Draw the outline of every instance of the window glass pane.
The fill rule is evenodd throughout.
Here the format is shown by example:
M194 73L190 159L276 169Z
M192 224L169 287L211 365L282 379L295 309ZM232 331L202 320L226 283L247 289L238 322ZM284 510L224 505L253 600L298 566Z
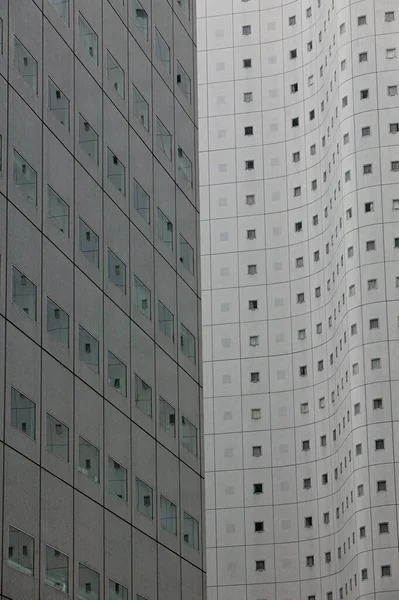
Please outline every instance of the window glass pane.
M109 457L108 460L108 489L110 493L126 501L127 501L127 470L118 463Z
M3 150L3 139L1 133L0 136L0 174L3 168L2 158ZM1 22L0 24L1 26Z
M137 490L137 511L152 520L153 518L153 492L152 488L140 480L136 478Z
M50 78L48 78L49 97L48 98L48 107L51 112L56 119L69 130L69 124L70 104L69 100L66 96Z
M191 362L195 364L196 360L196 346L195 337L186 329L184 325L181 324L180 341L180 347L181 351Z
M170 48L156 27L155 30L155 53L156 55L162 63L166 71L169 73L171 72Z
M100 600L100 577L99 573L84 565L79 562L79 585L78 600Z
M166 156L170 160L172 160L172 137L170 133L157 116L156 121L156 142L158 146Z
M79 11L78 18L79 38L85 49L96 65L98 63L98 37L97 35L90 25L85 19Z
M36 205L37 203L37 176L36 172L19 153L14 150L13 153L13 180L16 187L32 202Z
M147 41L148 39L148 17L147 13L142 6L138 0L133 0L133 20L136 26L141 32Z
M19 570L28 575L34 576L34 538L10 525L9 530L8 564L9 565Z
M157 210L158 219L157 217L157 231L159 239L163 241L168 247L173 252L173 224L159 208Z
M12 277L12 302L18 306L21 310L31 318L36 321L37 315L37 288L30 280L17 269L13 266Z
M47 331L69 349L69 315L48 297L47 299Z
M30 87L31 87L36 95L38 92L38 63L15 35L14 37L14 68Z
M69 0L49 0L50 5L52 5L57 11L68 27L69 23Z
M189 422L185 417L182 417L182 427L181 436L182 446L189 452L195 456L197 455L197 431L196 427Z
M194 274L194 250L184 237L180 233L179 242L179 255L180 261L187 270L192 274Z
M111 281L126 295L126 267L124 263L108 248L108 276Z
M123 195L125 195L125 167L111 150L107 147L107 176L109 180L119 191Z
M47 412L46 419L46 448L51 452L66 462L69 463L69 428Z
M188 157L184 152L181 147L178 147L178 171L180 174L190 185L192 187L193 182L192 175L192 164Z
M109 582L109 600L128 600L128 589L120 584L110 579Z
M146 318L150 320L151 318L151 293L149 289L140 281L141 280L134 275L133 300L134 304L135 304Z
M99 342L88 332L81 326L79 326L79 358L90 368L99 374Z
M0 54L3 54L3 20L4 19L0 18Z
M149 106L145 99L134 85L132 86L133 98L133 113L138 119L146 130L149 131Z
M124 72L122 68L110 52L107 49L107 77L110 82L113 86L118 94L124 99L125 95L125 76Z
M186 14L189 19L190 19L190 0L177 0L177 2L182 8Z
M177 60L177 84L179 88L185 96L189 103L191 103L191 80L187 73L179 62Z
M162 495L160 498L160 517L161 525L163 528L176 535L177 533L177 507L171 502L164 497Z
M168 433L172 436L176 438L175 415L175 410L173 406L172 406L161 397L159 399L159 425Z
M35 428L36 404L31 400L15 389L11 387L11 425L26 435L33 440L35 440Z
M174 317L172 313L158 300L158 326L160 331L174 342Z
M99 136L81 114L79 116L79 143L81 147L86 154L92 158L96 165L98 165L99 157Z
M69 206L52 188L48 186L48 217L51 223L60 231L69 237Z
M112 387L118 391L124 396L126 397L127 393L127 378L126 374L127 370L126 365L117 358L110 352L108 352L108 382Z
M68 566L69 561L68 556L49 546L46 546L46 574L45 572L46 580L45 578L46 584L66 593L68 593Z
M152 388L146 383L136 374L135 377L135 401L136 405L142 412L146 414L150 417L152 417Z
M133 200L134 208L147 223L150 223L150 196L146 192L139 184L134 178L133 183Z
M79 219L79 240L80 250L86 258L98 268L99 264L99 238L95 232L81 219Z
M100 481L99 460L99 450L83 438L79 436L79 461L78 470L87 477L97 483L101 482Z
M183 537L184 541L198 551L199 545L199 538L198 534L199 530L199 526L198 521L193 518L184 512L183 527Z

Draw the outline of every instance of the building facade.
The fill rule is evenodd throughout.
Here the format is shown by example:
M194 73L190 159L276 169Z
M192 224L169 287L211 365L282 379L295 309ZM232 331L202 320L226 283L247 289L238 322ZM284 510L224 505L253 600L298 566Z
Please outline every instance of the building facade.
M1 543L0 597L7 600L72 598L82 600L204 600L202 425L197 168L195 3L188 0L0 0L0 361Z
M204 374L207 504L208 600L393 600L399 597L398 529L399 359L399 8L396 0L203 0L198 4L200 154L202 239Z

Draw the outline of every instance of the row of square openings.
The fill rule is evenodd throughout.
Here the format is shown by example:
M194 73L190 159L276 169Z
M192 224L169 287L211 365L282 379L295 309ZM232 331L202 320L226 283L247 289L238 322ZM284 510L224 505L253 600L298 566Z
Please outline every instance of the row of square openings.
M11 387L11 426L18 430L32 440L36 441L36 403L16 389ZM46 448L69 464L69 427L48 413L47 418ZM158 409L159 413L159 427L166 432L173 438L177 436L176 408L159 395ZM148 417L152 418L153 410L152 389L139 376L135 375L135 406ZM88 477L99 484L99 462L100 450L87 441L83 440L80 452L82 459L79 463L81 471L91 455L94 459L90 463L90 471L82 471ZM198 454L198 434L197 429L186 417L182 416L180 424L181 447L194 456ZM112 378L111 383L115 383L115 375L120 375L119 371L115 374L115 369L120 367L113 362L115 357L109 352L109 367ZM127 473L126 469L121 468L123 473Z

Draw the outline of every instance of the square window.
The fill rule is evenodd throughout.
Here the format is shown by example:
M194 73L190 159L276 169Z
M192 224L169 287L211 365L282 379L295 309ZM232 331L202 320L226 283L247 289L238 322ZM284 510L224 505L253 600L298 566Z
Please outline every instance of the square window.
M255 204L255 195L251 194L250 195L246 195L246 205L251 206Z
M292 119L292 127L298 127L299 125L299 117L297 117Z
M391 59L396 58L397 55L396 48L390 48L386 49L386 57L387 59Z
M260 373L258 372L251 372L250 375L250 382L253 383L259 383L260 381Z
M149 224L150 222L150 197L144 189L140 185L134 178L133 180L133 204L135 209L144 220Z
M362 131L362 137L366 137L371 135L371 128L368 126L364 127L363 127L361 131Z
M145 286L137 276L134 276L133 289L133 299L134 305L138 307L141 313L149 320L151 320L151 293L149 289Z
M52 80L49 76L48 81L48 106L49 110L54 117L69 131L70 109L70 103L68 98ZM53 0L54 3L56 0Z
M161 397L159 397L159 426L163 429L173 437L176 438L175 408Z
M384 577L391 576L391 566L389 565L385 565L387 566L381 566L381 577Z
M374 251L376 248L375 244L375 240L369 240L371 241L366 241L366 251Z
M361 52L363 53L359 53L359 62L367 62L368 60L368 53L366 52Z
M368 202L364 204L365 208L365 213L372 212L374 211L374 202Z
M385 22L393 22L395 19L395 12L393 11L388 11L386 12L385 13Z
M107 49L107 56L106 69L107 77L111 84L119 95L120 95L123 100L125 97L125 74L122 68L110 52Z
M100 574L87 566L79 562L79 585L78 596L79 600L100 600Z
M174 342L174 315L158 300L158 327L160 332L161 332L173 342Z
M263 560L256 560L255 563L255 570L258 571L264 571L265 569L265 561Z
M387 491L387 485L385 480L379 480L381 481L377 481L377 492Z
M157 230L158 238L173 252L173 224L159 208L157 210L158 219L157 217Z
M45 583L50 586L65 593L68 593L69 581L69 561L68 556L49 546L46 546Z
M306 329L301 329L299 330L298 331L298 338L299 340L303 340L306 339Z
M302 378L302 376L306 376L307 374L307 366L300 366L299 369L299 374Z
M248 103L253 101L253 93L251 92L245 92L244 95L244 102Z
M109 582L109 599L112 600L128 600L128 589L124 586L110 579Z
M256 300L250 300L249 303L249 310L257 310L258 308L258 301Z
M37 320L37 287L27 277L14 267L12 267L12 302L22 310L28 316L35 321Z
M263 532L264 530L264 522L262 521L257 521L259 522L254 522L254 531L257 532Z
M305 302L305 295L304 293L300 293L298 294L297 295L297 303L300 304Z
M258 346L259 344L259 336L250 336L249 339L249 345L252 347Z
M248 58L247 59L243 59L243 68L251 68L252 66L252 59Z
M290 16L288 20L289 26L292 26L296 24L296 16Z
M367 20L366 15L361 15L363 16L359 16L357 20L358 22L358 26L365 25L367 24Z
M161 527L173 534L177 536L177 509L176 505L161 495L160 498L160 519Z
M244 134L245 136L249 136L253 135L253 126L245 126L244 129Z
M387 522L381 522L383 523L379 523L379 533L382 534L388 534L389 532L389 523Z
M78 23L79 39L88 54L97 66L98 63L98 36L90 25L80 12L78 14Z
M99 136L81 114L79 114L79 144L82 149L95 163L97 166L99 163Z
M127 470L123 467L120 464L110 457L108 457L108 492L127 502L128 498L128 493Z
M388 96L394 96L398 95L398 86L396 85L391 85L393 86L388 86Z
M160 33L156 27L155 29L155 54L163 65L168 74L171 72L171 59L170 48L163 37Z
M381 367L381 359L379 358L375 358L371 359L371 369L373 370L380 369Z
M153 519L153 489L148 485L139 479L136 479L136 510L140 513L146 517L151 520Z
M69 205L49 186L47 186L48 202L48 216L49 220L53 226L68 237L69 237Z
M47 331L65 346L69 349L69 315L54 302L49 298L47 298Z
M79 244L80 250L86 258L98 268L99 266L99 240L98 236L94 232L82 219L79 219Z
M398 133L399 131L399 122L395 122L397 123L390 123L389 128L389 133L391 134Z
M171 162L172 159L172 137L170 133L159 118L156 116L156 141L157 145L160 149Z
M133 84L132 87L133 114L137 117L143 127L149 132L149 105L143 96Z
M176 70L177 84L179 88L190 104L191 104L191 79L185 70L182 66L178 60L176 63Z
M132 12L133 16L133 20L136 26L142 34L147 41L148 39L148 15L138 0L133 0L133 10Z
M290 51L289 56L290 54L290 59L294 59L297 58L297 49L294 49Z
M193 173L192 164L190 160L179 145L177 155L177 168L178 172L182 177L182 178L188 182L192 188L193 182Z
M59 458L63 460L67 463L69 462L69 428L50 414L46 413L46 449L54 454Z
M378 289L378 283L377 279L371 279L367 281L367 286L368 290Z
M302 442L302 451L309 451L310 449L310 442L309 440L305 440L303 441Z
M180 349L181 353L185 356L194 364L196 363L196 342L195 338L191 332L182 324L180 324Z
M37 62L26 48L16 36L14 36L14 68L24 80L31 88L36 95L38 94L38 64Z
M37 173L18 152L14 148L13 153L13 181L15 186L20 190L23 195L35 205L37 204Z
M135 401L136 407L152 419L152 388L143 380L135 373Z
M295 83L290 85L290 89L291 93L297 93L299 89L299 87L298 83Z
M254 484L253 485L253 492L254 494L258 494L263 493L263 483L256 483Z
M262 447L260 446L253 446L252 449L252 456L255 457L261 457L262 455Z
M249 160L245 161L245 169L248 170L253 170L255 168L254 164L254 160Z
M115 356L115 355L108 351L108 381L109 385L115 389L124 396L127 397L127 369L126 365Z
M20 392L13 388L11 388L11 426L19 430L33 440L36 440L36 433L35 429L36 419L36 404Z
M371 174L372 172L372 164L367 164L363 165L363 174Z
M375 440L375 450L384 450L385 448L385 443L384 439L377 439L379 440Z
M299 185L298 187L294 187L293 192L294 197L302 196L301 195L301 188Z
M257 265L248 265L248 271L247 269L248 275L253 275L257 273Z
M99 373L99 341L95 338L87 331L81 326L79 324L79 357L89 368L98 373Z
M251 33L251 25L246 25L242 26L242 35L250 35Z
M257 409L259 408L255 409L251 409L251 419L254 420L259 420L261 417L261 409Z
M306 489L310 489L311 487L311 480L310 478L307 478L303 479L303 488Z
M373 318L375 319L370 319L369 324L369 328L372 329L378 329L379 327L379 319L377 318Z
M82 437L79 436L79 456L78 471L96 483L100 483L100 454L98 449Z
M28 575L34 576L34 538L10 525L9 527L8 552L8 565Z

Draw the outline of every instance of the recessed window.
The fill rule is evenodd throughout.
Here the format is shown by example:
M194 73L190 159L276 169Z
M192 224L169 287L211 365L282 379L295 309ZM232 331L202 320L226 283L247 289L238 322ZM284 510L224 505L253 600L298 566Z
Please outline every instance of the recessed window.
M176 505L163 496L161 494L160 499L160 519L161 527L173 534L177 536L177 509Z
M313 191L317 189L317 179L311 181L311 190L313 190Z
M298 221L300 222L295 222L295 224L294 226L295 232L301 232L303 229L303 225L302 221Z
M383 403L382 398L377 398L373 399L373 409L375 410L384 408L383 407Z
M368 290L371 290L378 289L378 280L376 279L369 279L367 282L367 286Z
M251 206L253 206L255 203L255 195L253 194L248 194L250 195L246 195L246 205Z
M248 103L253 101L253 93L251 92L245 92L243 96L243 98L244 102Z
M108 492L127 502L128 497L127 494L128 485L127 478L127 470L111 457L108 457Z
M342 99L342 106L343 108L347 106L348 104L348 96L344 96Z
M309 18L312 16L312 8L310 7L309 6L306 10L306 17Z
M159 426L163 429L170 435L175 438L176 436L175 408L171 405L165 400L161 396L159 399Z
M140 185L134 178L133 181L133 204L135 209L146 222L150 224L150 197L144 189Z
M374 251L376 249L375 240L368 240L370 241L366 241L366 251Z
M381 566L381 577L386 577L391 576L391 566L389 565L385 565L387 566Z
M395 12L393 11L388 11L386 12L385 13L385 22L393 22L395 19Z
M363 127L361 131L362 131L362 137L366 137L371 135L371 129L368 125L367 127Z
M373 173L372 172L372 164L367 164L363 165L363 173L364 175Z
M22 310L28 316L35 321L37 320L37 287L27 277L14 267L12 267L12 302Z
M291 50L289 54L290 58L290 59L294 59L297 58L297 49L292 49L294 50Z
M375 358L371 359L371 369L373 370L380 369L381 367L381 359L379 358Z
M366 568L365 568L361 570L361 580L364 581L368 579L368 572Z
M264 571L265 569L265 561L263 560L256 560L255 563L255 570L258 571Z
M145 286L137 276L134 276L133 287L133 300L134 304L138 307L141 313L149 320L151 320L151 293L149 289Z
M135 401L136 407L140 410L145 414L151 418L152 416L152 388L143 380L135 373Z
M398 95L398 86L396 85L390 85L392 86L388 86L388 96L394 96Z
M298 127L299 125L299 117L297 117L292 119L292 127Z
M177 85L184 95L189 103L191 104L191 79L185 70L182 66L178 60L176 66L176 73Z
M34 92L36 95L38 92L38 63L33 57L27 49L15 35L14 38L14 68Z
M158 238L173 252L173 224L159 208L157 210L157 230Z
M46 417L46 449L67 463L69 462L69 428L60 421L47 412Z
M19 430L33 440L36 440L36 433L35 429L36 419L36 404L20 392L13 388L11 388L11 426Z
M253 485L253 493L255 494L259 494L263 493L263 483L256 483L254 484Z
M20 191L23 195L35 205L37 204L37 173L21 155L14 149L13 152L13 178L14 184Z
M252 59L248 58L247 59L243 59L243 68L247 69L252 67Z
M297 197L301 196L301 188L299 185L298 187L294 187L293 192L293 196L296 197Z
M82 437L79 437L79 456L78 471L96 483L100 483L100 454L98 448L97 448Z
M110 579L109 582L109 599L112 600L128 600L128 589L124 586Z
M366 536L366 528L365 526L361 526L359 529L359 537L361 538L365 538Z
M107 177L111 184L125 197L125 167L120 160L113 152L110 148L107 148Z
M94 30L91 26L86 20L80 12L78 14L78 21L79 39L88 54L97 66L98 63L98 37Z
M262 447L260 446L253 446L252 449L252 456L255 457L261 457L262 455Z
M372 212L374 212L374 202L368 202L364 204L365 209L365 213Z
M196 363L196 342L195 338L191 332L182 324L180 324L180 349L181 353L185 356L194 364Z
M255 240L256 238L256 230L254 229L250 229L246 231L247 235L247 239L250 240Z
M84 117L80 113L79 118L79 144L83 151L98 165L99 161L99 136Z
M373 318L375 319L370 319L369 324L369 328L372 329L378 329L379 327L379 319L377 318Z
M309 451L310 449L310 442L309 440L306 440L302 441L302 450L305 451Z
M100 574L87 566L79 562L79 583L78 598L84 600L100 600Z
M258 308L258 301L256 300L250 300L249 303L249 307L248 305L249 310L257 310Z
M299 369L299 375L302 377L307 375L307 367L305 364L304 366L300 366Z
M301 403L300 408L301 415L302 414L308 414L309 412L309 405L306 401L305 403Z
M179 145L177 155L177 168L178 172L182 177L182 178L188 182L192 188L193 182L193 173L192 164L190 160L181 147Z
M299 340L303 340L306 339L306 329L301 329L299 330L298 331L298 338Z
M251 419L254 420L259 420L261 417L261 409L259 408L255 409L251 409Z
M322 332L322 323L318 323L317 325L316 323L316 332L317 334L321 334Z
M170 48L163 37L160 33L156 27L155 30L155 54L160 61L163 65L168 74L171 72L171 57Z
M173 342L174 342L174 315L158 300L158 327L160 332L161 332Z
M290 85L290 89L291 93L297 93L299 89L299 87L298 83L295 83Z
M303 480L303 488L306 489L311 489L311 480L310 478L306 478L304 479Z
M49 298L47 298L47 331L65 346L69 349L69 315L54 302Z
M330 520L330 516L329 512L323 514L323 523L325 524L329 524Z
M257 265L248 265L247 269L248 275L253 275L257 274Z
M363 53L359 53L359 62L367 62L368 60L368 53L366 52L361 52Z
M394 134L399 132L399 122L395 122L397 123L390 123L389 126L389 132L390 134Z
M99 341L95 338L87 331L81 326L79 324L79 357L89 368L98 373L99 373Z
M81 219L79 219L79 244L80 250L86 258L98 268L99 264L99 238L95 232Z
M110 52L107 49L107 54L106 71L107 77L111 84L114 88L117 93L124 99L125 95L125 74L122 68Z
M361 410L360 411L361 406L360 408L360 403L355 403L354 406L354 415L356 415L360 414Z
M244 129L244 135L247 136L252 136L253 134L253 126L245 126Z
M359 16L357 20L358 24L358 26L365 25L367 24L367 20L366 15L361 15L363 16Z
M310 40L307 44L307 50L308 52L312 51L313 47L313 42L311 41ZM309 84L309 81L308 82Z
M315 565L314 556L312 555L306 557L306 565L307 567L311 567Z
M384 439L378 439L376 440L375 441L375 450L384 450L385 448L385 443Z
M259 344L259 336L257 335L255 336L250 336L249 339L249 345L252 347L258 346Z
M108 381L109 385L115 389L124 396L126 397L127 393L127 369L126 365L115 356L115 355L108 351Z
M313 226L317 226L319 222L319 218L318 214L317 214L312 217L312 222Z
M250 35L251 33L251 25L246 25L242 26L242 35Z
M297 152L293 153L293 162L296 163L294 162L299 162L300 160L300 152Z
M145 129L149 132L149 107L148 103L143 96L136 87L132 84L133 113L137 118Z
M65 593L68 593L69 581L69 561L68 556L49 546L46 546L45 583L50 586Z
M248 170L253 170L255 168L254 164L254 160L249 160L245 161L245 169Z
M9 527L8 552L8 565L28 575L34 576L34 538L10 525Z
M254 522L254 531L257 532L263 532L264 530L264 522L262 521L257 521L259 522Z
M250 382L253 383L259 383L260 381L260 373L258 372L251 372L250 375Z
M368 99L369 97L369 89L362 89L360 92L360 98L361 100Z
M389 523L387 522L381 522L383 523L379 523L379 533L382 534L388 534L389 532Z
M298 294L297 295L297 303L300 304L305 302L305 295L304 293L300 293Z
M142 34L147 41L148 39L148 15L138 0L133 0L133 10L132 12L133 20L136 26Z
M148 485L139 479L136 479L136 507L137 511L146 517L151 520L153 519L153 489Z
M162 121L156 116L156 141L157 145L169 160L172 160L172 137L170 133L167 128L163 125Z
M108 248L108 277L120 291L124 294L126 294L126 266L113 251Z
M183 447L194 456L197 456L197 428L191 423L182 415L181 426L181 442Z
M396 48L390 48L386 49L386 58L388 59L392 59L396 58L397 54Z
M48 77L48 108L51 113L65 128L69 130L69 124L70 104L69 100L66 96L54 82Z
M296 17L295 15L290 17L289 16L288 22L289 26L294 26L296 23Z
M341 71L347 70L346 69L346 59L345 59L341 61L340 68L341 66Z
M183 541L196 550L200 549L199 548L199 524L197 520L192 517L187 513L183 511Z
M321 297L321 287L319 286L315 288L315 297L317 298Z
M377 492L387 491L387 485L386 480L379 480L381 481L377 481Z
M310 87L314 85L314 76L312 75L308 77L308 86Z
M53 226L68 237L69 237L69 205L49 186L47 186L48 206L48 216L49 220Z

